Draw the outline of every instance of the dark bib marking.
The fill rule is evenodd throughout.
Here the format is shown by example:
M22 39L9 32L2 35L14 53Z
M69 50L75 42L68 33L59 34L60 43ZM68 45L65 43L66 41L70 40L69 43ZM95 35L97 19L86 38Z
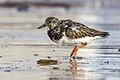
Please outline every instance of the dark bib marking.
M57 27L53 29L48 31L48 33L47 33L50 39L55 42L59 41L63 36L63 31L64 33L63 28L59 27Z

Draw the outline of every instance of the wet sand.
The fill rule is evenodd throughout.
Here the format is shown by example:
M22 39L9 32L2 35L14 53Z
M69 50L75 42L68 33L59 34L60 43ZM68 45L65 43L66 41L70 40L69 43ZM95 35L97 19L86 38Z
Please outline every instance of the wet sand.
M44 47L42 46L5 46L0 48L0 79L5 80L27 80L25 79L34 80L58 80L112 80L112 79L116 80L120 79L120 72L119 74L120 66L120 53L117 48L111 49L104 49L97 48L99 49L94 49L89 47L87 48L79 49L77 56L77 58L71 62L69 56L72 49L72 47L66 46L61 47L53 46ZM37 63L38 60L43 59L48 59L48 57L51 57L51 59L58 60L58 64L54 65L48 65L42 66L38 64Z

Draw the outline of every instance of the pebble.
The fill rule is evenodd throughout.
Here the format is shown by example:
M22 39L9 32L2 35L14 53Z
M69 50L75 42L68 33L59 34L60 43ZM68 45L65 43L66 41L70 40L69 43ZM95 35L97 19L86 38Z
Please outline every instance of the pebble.
M34 56L40 56L38 54L34 54Z
M117 50L120 51L120 49Z
M49 56L48 56L47 58L53 58Z
M50 77L49 80L61 80L58 78L54 77Z
M80 60L85 58L81 57L76 57L76 59L80 59Z
M4 70L4 72L11 72L11 70Z
M55 52L55 50L52 51Z
M19 62L23 62L21 59Z
M0 56L1 59L3 57L1 56Z
M103 62L109 64L109 61L105 61L107 62Z
M58 70L60 68L56 67L53 67L53 69Z
M44 65L56 65L58 62L58 60L53 60L49 59L51 60L45 59L41 59L37 61L37 64Z

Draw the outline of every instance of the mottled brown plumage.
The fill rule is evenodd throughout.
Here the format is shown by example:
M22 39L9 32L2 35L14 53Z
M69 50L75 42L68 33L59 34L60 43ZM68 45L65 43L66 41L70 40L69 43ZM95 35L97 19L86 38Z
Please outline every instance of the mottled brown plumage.
M47 33L49 37L52 41L57 43L59 44L63 43L61 44L71 44L75 45L75 47L72 52L70 56L71 58L72 56L75 57L76 55L76 51L77 53L78 48L81 48L87 45L92 41L98 38L106 37L110 34L108 32L104 32L93 29L88 27L83 24L76 22L73 21L69 19L65 20L59 20L58 18L54 17L49 17L44 21L46 22L37 29L39 29L47 26L49 30L48 31Z
M71 22L71 21L68 23L72 25L65 28L65 32L66 36L70 38L71 39L75 39L87 37L93 37L98 36L105 37L110 34L107 33L109 32L102 32L88 27L80 23L75 22Z

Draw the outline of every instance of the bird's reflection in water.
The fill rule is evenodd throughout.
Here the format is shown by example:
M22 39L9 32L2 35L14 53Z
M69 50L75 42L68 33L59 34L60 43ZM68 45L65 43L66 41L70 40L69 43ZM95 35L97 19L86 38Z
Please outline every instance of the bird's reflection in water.
M72 59L74 60L70 60L71 69L73 77L75 77L84 78L86 75L86 71L82 69L79 70L77 69L78 67L76 60L77 59Z

